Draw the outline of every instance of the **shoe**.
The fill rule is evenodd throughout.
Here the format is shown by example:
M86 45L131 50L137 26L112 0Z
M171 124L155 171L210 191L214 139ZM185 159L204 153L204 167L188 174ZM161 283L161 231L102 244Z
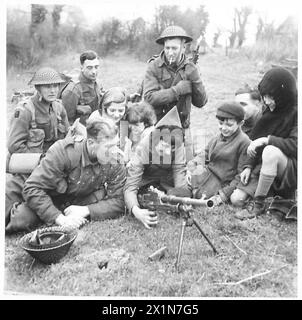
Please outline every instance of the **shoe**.
M256 198L253 200L249 201L244 209L239 211L234 214L235 218L242 220L251 219L256 217L264 213L265 211L265 199L263 198Z

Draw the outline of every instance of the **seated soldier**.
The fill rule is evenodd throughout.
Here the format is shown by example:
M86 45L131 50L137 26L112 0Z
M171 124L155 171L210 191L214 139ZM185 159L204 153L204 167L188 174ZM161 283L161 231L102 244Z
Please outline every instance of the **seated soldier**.
M281 196L285 198L292 198L297 187L297 85L294 76L287 70L283 68L277 67L268 71L263 77L258 86L261 95L266 108L250 134L251 142L247 150L249 157L244 165L246 167L241 174L241 182L231 196L232 202L242 207L250 196L255 199L246 203L246 208L236 213L235 217L240 219L253 218L265 212L265 199L269 194Z
M124 211L123 187L125 182L125 166L116 162L117 145L117 129L114 123L108 119L100 119L87 123L87 138L76 139L71 136L57 142L49 149L45 156L26 181L23 190L24 202L16 204L10 214L6 228L6 232L14 232L33 229L41 223L52 224L70 228L78 228L85 223L87 218L94 220L101 220L119 217Z
M227 202L239 182L239 175L243 168L243 161L246 155L246 150L250 142L248 136L242 132L241 127L244 121L244 111L240 104L232 101L222 103L218 108L216 113L220 134L212 138L207 145L204 153L201 153L188 163L188 168L191 173L191 182L194 197L199 198L211 198L216 205Z
M262 115L262 106L260 93L257 89L253 89L246 85L242 88L238 89L235 93L235 101L239 103L243 107L245 112L244 123L241 127L242 131L248 135L259 119Z
M134 103L128 110L126 115L126 119L128 126L128 137L126 137L126 142L124 150L125 156L125 162L129 161L132 154L134 153L137 146L141 140L153 130L156 122L156 117L155 112L152 106L143 100L141 103Z
M51 68L45 67L36 71L29 84L35 86L36 93L31 97L20 101L15 110L14 116L11 121L8 136L7 146L8 150L7 165L15 153L22 154L33 154L31 153L41 154L45 153L54 142L65 137L69 127L67 116L65 109L58 99L56 98L59 90L59 84L63 82L58 72ZM22 201L21 193L25 181L29 176L28 174L6 173L6 181L5 218L7 224L10 213L15 203Z
M175 106L158 122L154 130L142 140L137 147L134 154L127 165L127 178L124 191L125 202L128 210L148 229L158 223L157 216L154 216L154 212L142 207L139 202L138 195L144 192L151 185L165 191L169 194L178 194L182 196L191 196L191 192L186 180L186 174L183 130L182 130L179 116Z

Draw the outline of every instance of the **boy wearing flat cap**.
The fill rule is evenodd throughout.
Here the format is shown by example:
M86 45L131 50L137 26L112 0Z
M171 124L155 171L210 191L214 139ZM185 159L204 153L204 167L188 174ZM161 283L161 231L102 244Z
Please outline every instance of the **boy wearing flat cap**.
M191 174L191 183L193 190L194 197L199 198L211 198L217 206L218 205L229 200L230 196L235 189L240 180L239 175L243 169L242 165L246 155L246 150L250 142L250 140L246 134L242 132L241 127L244 122L244 110L240 104L233 101L229 101L221 104L218 108L216 114L220 134L212 138L207 145L205 150L188 163L188 169Z

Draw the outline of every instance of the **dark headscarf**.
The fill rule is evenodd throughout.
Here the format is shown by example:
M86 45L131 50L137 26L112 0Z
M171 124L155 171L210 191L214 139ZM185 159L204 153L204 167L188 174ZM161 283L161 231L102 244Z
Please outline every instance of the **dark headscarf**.
M262 116L258 121L252 130L250 135L251 141L261 137L265 137L269 135L273 135L282 137L287 135L287 131L292 128L285 128L284 124L289 122L285 121L296 113L297 101L297 87L296 80L292 73L284 68L276 67L266 72L258 86L258 88L261 96L270 95L274 100L276 104L276 107L272 113L267 106Z

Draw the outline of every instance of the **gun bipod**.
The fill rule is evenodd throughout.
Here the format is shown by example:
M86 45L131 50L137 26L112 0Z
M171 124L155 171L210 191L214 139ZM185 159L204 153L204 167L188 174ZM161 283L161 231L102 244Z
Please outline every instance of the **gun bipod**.
M215 254L219 254L217 250L210 240L203 231L199 224L198 223L194 218L192 215L192 209L187 209L182 206L179 206L179 208L180 216L182 220L181 224L181 228L178 247L177 259L175 264L175 268L177 272L179 271L179 267L182 249L183 246L184 234L186 226L190 226L195 225L198 230L201 234L206 240L209 244L213 250Z

